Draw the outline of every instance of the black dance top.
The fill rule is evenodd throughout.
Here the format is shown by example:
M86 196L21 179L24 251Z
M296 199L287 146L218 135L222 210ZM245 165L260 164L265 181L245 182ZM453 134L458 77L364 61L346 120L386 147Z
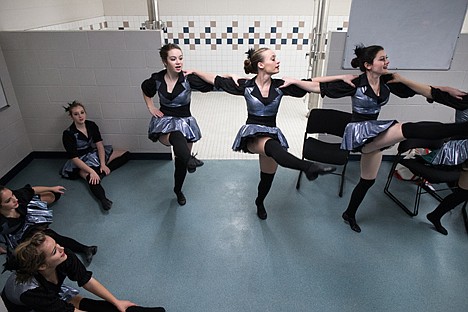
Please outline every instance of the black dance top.
M180 73L177 81L171 93L167 92L167 85L163 76L167 73L167 70L163 70L153 74L140 85L143 92L147 97L152 98L158 93L161 112L168 116L181 117L190 117L191 115L190 111L191 93L192 89L205 92L213 91L213 85L206 82L199 77L193 74L185 75L181 72Z
M94 144L103 140L100 133L99 128L93 121L86 120L85 123L88 135L88 138L80 131L76 127L76 126L73 122L70 127L63 131L62 142L69 158L70 159L82 156L93 150L95 148Z
M260 90L255 82L255 76L251 79L238 79L238 86L231 78L227 78L216 76L215 81L215 87L234 95L243 95L246 101L248 114L247 124L259 124L273 127L276 126L276 118L281 100L284 95L296 97L302 97L308 93L304 90L293 84L283 88L280 87L284 84L284 80L278 79L271 79L270 89L267 97L263 97Z
M1 234L4 235L16 232L21 227L24 222L24 218L27 212L27 207L29 203L32 199L35 193L31 186L29 184L24 187L20 189L16 190L12 190L13 195L18 199L19 207L18 205L17 211L21 216L18 218L8 218L0 214L0 226Z
M7 281L2 292L1 296L8 311L23 312L35 311L38 312L73 312L75 308L72 304L66 302L60 298L61 286L66 278L76 282L81 287L90 281L93 272L85 270L87 269L70 249L64 249L68 257L64 262L57 266L56 270L58 279L58 285L47 281L42 275L37 274L29 281L25 283L16 283L16 273L14 272Z

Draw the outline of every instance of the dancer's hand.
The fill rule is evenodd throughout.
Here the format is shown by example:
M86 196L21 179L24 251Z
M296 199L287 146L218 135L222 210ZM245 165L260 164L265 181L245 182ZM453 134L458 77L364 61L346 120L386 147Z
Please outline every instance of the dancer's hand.
M132 306L136 306L136 304L127 300L118 300L117 298L117 300L114 304L119 311L121 312L125 312L128 308Z
M234 74L226 74L222 76L225 78L229 78L233 80L237 87L238 85L239 87L239 82L237 82L241 79L247 79L249 78L238 76L240 75Z
M98 174L93 170L91 170L93 171L89 173L89 184L94 185L99 183L100 182L100 178Z
M153 116L159 118L163 117L164 115L159 109L154 106L153 107L149 107L148 109Z
M111 170L107 167L108 166L104 164L100 166L100 171L101 173L105 173L106 175L106 176L110 174Z
M343 82L344 82L352 86L352 87L356 87L355 86L352 81L353 80L358 77L358 75L348 74L344 75L342 75L342 78Z
M298 79L290 77L284 77L280 78L285 82L280 86L280 88L284 88L296 83L297 81L298 83Z
M64 194L64 192L66 189L65 187L61 186L54 186L50 188L51 191L57 193Z
M466 96L467 94L467 93L458 89L452 87L444 86L438 86L434 88L436 88L440 89L440 90L448 93L453 97L457 99L462 100L463 96Z

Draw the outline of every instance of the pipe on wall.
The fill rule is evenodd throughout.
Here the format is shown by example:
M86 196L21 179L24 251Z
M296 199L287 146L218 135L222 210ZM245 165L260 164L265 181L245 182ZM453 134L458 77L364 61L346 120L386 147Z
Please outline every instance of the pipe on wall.
M328 18L329 4L328 0L318 0L317 6L318 8L318 13L317 20L315 26L313 30L313 38L309 55L309 65L311 69L311 77L323 76L324 67L325 61L325 47L327 27ZM321 98L319 94L312 93L309 94L308 109L310 110L314 108L320 107Z
M147 0L148 15L148 19L145 23L146 29L162 30L166 27L164 22L160 20L159 13L158 0Z

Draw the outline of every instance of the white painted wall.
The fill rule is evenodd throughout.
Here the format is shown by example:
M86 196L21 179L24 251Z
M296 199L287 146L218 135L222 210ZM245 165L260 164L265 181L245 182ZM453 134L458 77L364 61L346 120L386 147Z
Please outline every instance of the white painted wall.
M104 15L103 4L101 0L0 0L0 31L7 30L22 30L36 28L42 26L52 25L72 21L90 18Z

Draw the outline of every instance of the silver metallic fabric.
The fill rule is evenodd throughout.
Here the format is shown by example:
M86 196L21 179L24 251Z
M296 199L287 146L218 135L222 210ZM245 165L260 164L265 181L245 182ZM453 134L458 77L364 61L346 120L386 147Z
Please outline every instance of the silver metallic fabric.
M370 120L368 121L352 122L347 125L344 132L343 139L341 145L341 149L354 151L363 146L367 142L381 133L385 131L397 122L394 120Z
M182 117L164 116L160 118L153 116L151 120L149 125L148 136L152 141L157 141L160 135L176 131L180 131L188 141L195 142L201 139L201 132L196 120L193 116L187 117Z
M454 140L446 142L441 148L432 152L422 157L431 164L436 165L458 165L463 163L468 160L468 139L461 140Z
M382 106L388 103L389 98L386 98L383 102L378 103L377 99L368 96L365 93L368 87L368 86L357 87L355 95L351 98L353 111L357 113L367 115L378 114L380 111ZM385 84L384 87L388 88Z
M89 166L92 167L100 167L100 163L99 158L97 151L97 149L94 149L94 150L80 157L79 158ZM67 161L62 168L61 175L66 178L70 177L70 173L74 171L74 170L79 168L71 161L73 160L67 160ZM104 145L105 154L105 158L106 162L108 161L113 151L113 149L111 145Z
M460 122L467 122L468 120L468 109L464 110L457 110L455 114L455 120L457 123Z
M19 243L22 239L24 235L31 227L39 225L48 225L52 223L53 219L53 214L52 210L48 209L46 202L40 201L38 195L34 195L33 200L28 204L27 213L25 217L25 221L23 225L19 230L14 233L6 235L6 239L9 247L13 249L16 248Z
M288 142L283 134L279 128L275 127L270 127L262 125L252 124L246 124L241 127L238 132L232 147L233 151L242 151L242 140L249 137L254 137L262 135L273 137L278 139L282 147L286 149L289 148Z
M71 299L79 294L79 290L76 289L70 286L65 285L61 285L61 290L59 293L60 299L67 302L71 300Z

